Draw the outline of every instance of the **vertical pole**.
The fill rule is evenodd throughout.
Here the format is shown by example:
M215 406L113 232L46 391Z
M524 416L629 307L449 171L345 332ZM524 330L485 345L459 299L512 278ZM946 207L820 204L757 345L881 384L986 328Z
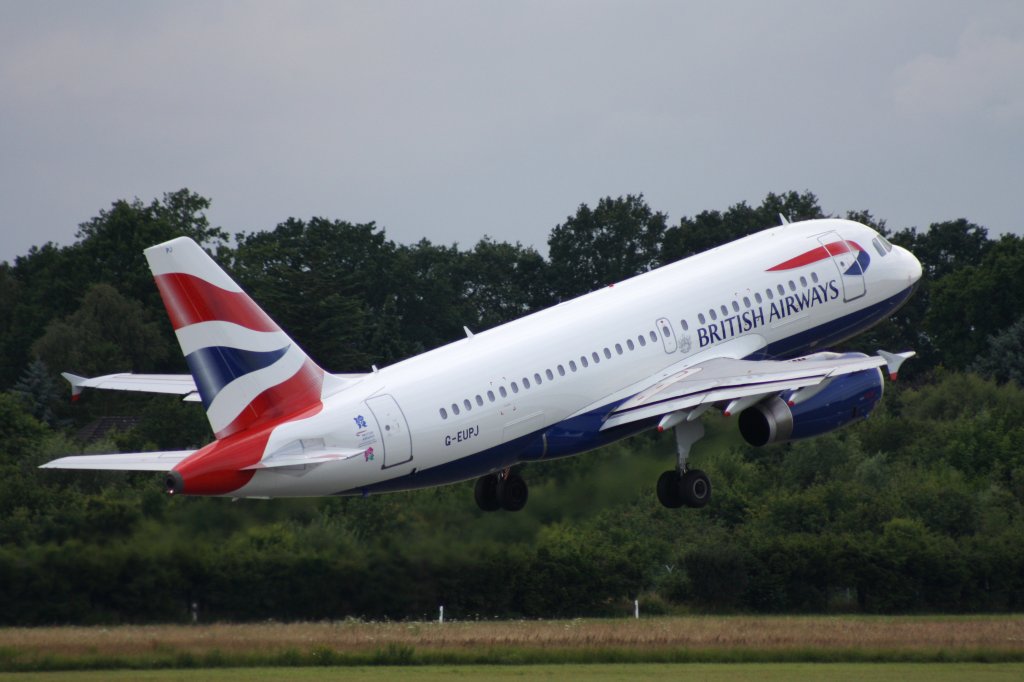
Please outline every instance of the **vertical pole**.
M439 621L438 619L439 624L443 624L444 620L444 606L442 605L440 606L439 617Z
M638 599L634 599L634 615L636 619L639 619L639 603Z

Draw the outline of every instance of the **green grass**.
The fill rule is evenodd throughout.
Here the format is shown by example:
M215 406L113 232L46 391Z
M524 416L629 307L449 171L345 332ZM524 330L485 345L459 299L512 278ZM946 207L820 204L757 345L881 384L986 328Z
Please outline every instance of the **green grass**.
M698 664L635 664L504 666L361 667L340 669L328 667L314 668L253 668L135 671L97 671L0 674L0 681L35 682L95 682L110 680L129 680L145 682L194 682L198 679L216 682L241 682L251 680L277 680L299 682L344 679L348 682L383 682L393 680L424 682L459 680L522 680L529 677L532 682L556 682L583 679L607 682L622 680L699 680L705 682L724 682L810 680L892 682L936 682L970 680L1019 680L1024 678L1024 664L979 664L963 663L941 664L889 663L839 664L780 663L758 664Z

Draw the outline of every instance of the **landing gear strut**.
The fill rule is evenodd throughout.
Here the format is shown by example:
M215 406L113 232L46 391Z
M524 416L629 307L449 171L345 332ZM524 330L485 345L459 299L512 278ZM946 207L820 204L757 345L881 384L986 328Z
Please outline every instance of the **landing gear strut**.
M499 509L504 509L508 511L520 511L525 505L528 498L528 486L520 476L507 469L500 473L483 476L477 480L474 491L475 500L479 508L484 511L495 511Z
M701 422L695 420L682 422L674 427L677 449L677 466L675 470L663 472L657 481L657 494L659 501L667 508L677 508L684 506L698 508L704 507L711 499L711 487L710 480L704 472L694 469L689 469L687 465L689 454L693 444L704 436L704 428Z

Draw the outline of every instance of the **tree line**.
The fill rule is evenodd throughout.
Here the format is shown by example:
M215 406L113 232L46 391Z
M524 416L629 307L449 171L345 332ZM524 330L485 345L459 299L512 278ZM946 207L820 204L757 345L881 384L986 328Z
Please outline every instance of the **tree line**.
M183 372L185 368L141 250L182 233L199 241L318 362L332 371L365 371L462 337L464 324L477 331L778 223L780 214L794 220L826 216L812 192L769 194L757 207L742 203L671 222L639 196L607 197L579 208L551 230L546 257L527 246L484 238L471 248L430 243L396 244L380 226L320 218L287 220L271 230L230 235L206 221L210 200L184 189L150 202L118 201L81 226L71 246L42 245L0 267L0 619L5 624L174 621L187 619L193 601L204 618L224 620L428 616L442 603L454 618L620 614L638 597L647 611L698 610L903 612L1019 609L1024 598L1024 432L1022 414L1024 247L1016 235L994 237L964 218L895 232L865 210L845 214L878 229L919 256L926 271L919 293L897 315L846 347L919 351L868 422L810 441L762 449L747 448L725 418L707 418L710 434L693 456L717 483L713 503L701 512L666 511L654 500L653 481L674 457L671 440L647 434L567 461L525 466L532 502L521 514L482 515L467 485L359 499L248 501L165 497L151 474L38 471L37 464L73 452L200 446L211 438L202 409L172 397L89 394L72 410L58 373ZM99 415L138 416L136 425L86 444L77 430Z

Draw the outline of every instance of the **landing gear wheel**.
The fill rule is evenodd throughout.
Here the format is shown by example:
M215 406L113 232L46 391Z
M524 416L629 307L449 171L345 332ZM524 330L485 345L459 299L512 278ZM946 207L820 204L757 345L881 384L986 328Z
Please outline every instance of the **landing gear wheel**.
M499 481L497 491L497 496L500 502L500 506L504 509L512 512L521 510L526 504L528 497L528 487L524 480L518 475L510 473L507 477Z
M680 487L681 480L677 471L673 470L662 472L657 482L657 496L662 505L668 508L673 509L681 507L684 503Z
M496 511L501 508L501 502L499 498L499 483L498 476L493 474L479 478L475 484L474 493L475 500L479 508L483 511Z
M678 489L684 504L692 508L702 508L710 501L712 492L710 480L704 472L694 469L685 472L680 480Z

